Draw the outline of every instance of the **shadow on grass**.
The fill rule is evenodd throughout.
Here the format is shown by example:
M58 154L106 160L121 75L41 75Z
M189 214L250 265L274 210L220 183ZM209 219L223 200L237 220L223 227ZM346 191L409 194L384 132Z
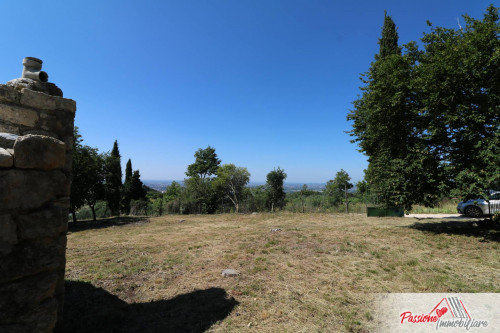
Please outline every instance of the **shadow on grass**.
M228 296L225 290L220 288L211 288L204 290L197 290L187 294L180 295L168 300L153 301L146 303L137 303L129 304L101 288L94 287L91 283L65 280L65 301L63 317L64 332L194 332L192 333L203 332L210 328L214 323L227 317L238 303L234 298Z
M123 216L121 217L117 217L102 219L96 221L88 220L86 221L68 222L68 231L75 232L92 229L98 229L111 227L116 226L122 226L132 224L146 223L150 220L144 217L139 217Z
M500 223L495 223L488 220L478 220L474 221L454 221L426 222L424 223L418 222L408 227L414 229L426 232L430 232L436 234L461 235L471 237L481 238L481 241L493 241L500 242Z

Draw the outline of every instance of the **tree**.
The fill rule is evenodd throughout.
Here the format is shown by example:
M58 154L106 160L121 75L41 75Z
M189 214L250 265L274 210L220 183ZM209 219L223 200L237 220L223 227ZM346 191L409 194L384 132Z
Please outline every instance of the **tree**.
M86 203L91 208L94 221L96 220L95 207L98 200L104 199L104 160L103 156L99 154L97 149L82 144L82 139L76 126L74 131L75 139L73 146L73 153L72 182L70 203L70 207L74 222L76 222L76 210Z
M485 194L485 189L500 185L500 168L498 139L500 128L500 36L499 9L490 5L482 21L465 16L466 27L457 30L431 26L431 31L423 36L424 51L419 51L413 42L406 45L401 55L394 47L394 26L384 24L380 53L364 77L363 96L354 102L354 108L347 117L354 122L351 134L356 137L353 141L358 143L361 151L368 156L369 165L366 174L367 184L385 206L401 206L409 210L414 203L422 203L430 207L439 200L440 196L450 193L467 198Z
M338 204L344 202L346 209L346 213L349 212L348 190L352 188L354 184L350 183L351 179L347 172L342 169L336 174L334 179L327 182L325 190L325 194L329 196L333 197L335 203Z
M285 203L284 181L288 175L284 172L285 171L279 168L268 173L266 177L267 197L268 206L269 206L272 213L275 208L284 208Z
M216 197L215 197L212 184L213 178L220 164L220 160L218 159L214 148L209 146L204 149L199 149L194 153L195 162L188 166L186 174L188 177L185 181L187 189L196 202L198 206L199 213L211 213L215 211L215 203Z
M140 174L139 170L135 170L131 178L130 183L130 196L131 200L141 200L145 198L147 193L147 189L146 188L140 179Z
M116 140L115 141L111 153L106 156L105 161L105 178L106 182L105 186L106 198L107 202L112 214L116 216L120 214L121 193L122 181L121 158L119 151L118 144Z
M235 207L236 213L240 212L239 211L241 200L243 199L244 189L248 182L250 178L250 174L246 168L242 167L237 167L233 164L226 164L219 167L217 171L217 176L214 182L215 189L219 191L227 198L232 202Z
M76 125L74 128L74 137L72 153L72 175L71 173L72 182L70 198L70 211L72 214L73 222L76 222L76 212L84 203L84 198L83 193L81 190L84 186L85 180L83 175L85 171L85 161L82 155L82 146L81 142L83 141L79 133L79 129Z
M304 201L304 197L308 191L307 186L306 184L303 184L303 186L300 192L301 203L302 207L302 213L305 213Z
M105 180L104 165L104 156L98 153L98 149L84 146L84 154L88 160L87 179L87 184L86 189L84 193L84 197L87 204L91 209L94 222L96 219L95 207L98 201L104 199L105 197L104 178Z
M397 28L394 22L391 17L387 15L387 11L384 11L384 21L382 31L382 37L378 40L379 48L379 54L374 56L376 60L395 54L401 54L401 49L398 44L399 37L397 32Z
M425 49L420 59L422 97L425 108L422 114L428 132L429 144L443 168L442 188L451 189L453 194L468 199L486 195L485 190L489 188L499 188L500 176L500 168L498 139L500 132L500 32L499 9L491 5L487 9L482 21L464 15L466 26L457 30L431 26L431 32L424 35L422 39Z
M396 27L389 15L385 14L382 37L379 41L380 49L368 72L361 77L365 85L361 88L363 95L354 102L354 107L346 119L353 121L353 128L350 134L356 138L351 142L357 142L361 151L368 156L369 165L365 175L371 191L376 192L382 206L403 206L409 210L414 202L432 204L438 199L436 182L440 170L435 163L435 157L429 148L425 139L426 132L419 114L422 108L417 66L420 55L415 43L405 45L403 54L397 44L397 34Z
M130 212L130 205L131 197L130 190L133 171L132 170L132 165L131 160L130 158L127 162L125 172L125 180L122 187L122 200L121 204L122 208L122 212L127 216Z

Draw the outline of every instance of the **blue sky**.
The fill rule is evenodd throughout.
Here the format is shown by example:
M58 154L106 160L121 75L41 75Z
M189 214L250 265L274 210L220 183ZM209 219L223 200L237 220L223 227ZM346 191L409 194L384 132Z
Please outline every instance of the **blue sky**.
M342 168L356 181L360 180L367 165L366 159L349 140L347 114L359 92L359 74L367 71L378 46L385 8L397 24L401 43L417 40L427 31L426 20L430 20L434 25L457 28L457 18L466 13L480 19L492 0L418 1L278 1L268 0L154 1L150 0L134 1L0 1L0 20L4 29L0 59L0 82L4 83L21 75L23 57L32 56L42 59L50 81L56 83L64 92L64 96L77 101L76 123L86 144L107 151L111 150L114 140L118 140L123 166L130 157L134 169L139 169L143 179L183 179L187 165L193 163L196 149L213 146L222 162L247 167L254 181L263 181L268 172L278 166L284 169L290 182L327 182Z

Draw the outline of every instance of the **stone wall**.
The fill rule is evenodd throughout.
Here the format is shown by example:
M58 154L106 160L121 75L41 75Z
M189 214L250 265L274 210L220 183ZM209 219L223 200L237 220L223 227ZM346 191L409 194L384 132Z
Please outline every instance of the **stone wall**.
M0 85L0 332L52 332L56 326L58 318L62 318L62 309L64 297L64 281L66 236L69 206L71 159L74 119L77 104L72 100L26 89L19 90L8 85Z

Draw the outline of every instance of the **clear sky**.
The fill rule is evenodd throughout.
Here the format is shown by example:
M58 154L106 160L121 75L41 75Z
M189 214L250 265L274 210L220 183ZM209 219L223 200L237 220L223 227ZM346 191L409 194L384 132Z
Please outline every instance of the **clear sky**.
M118 140L123 166L130 157L134 169L139 169L143 179L183 179L187 165L194 161L193 153L199 148L213 146L222 162L247 167L254 181L263 181L268 172L279 166L287 172L289 182L327 182L343 167L355 181L362 179L367 162L345 132L351 128L345 117L359 93L359 74L367 71L378 46L385 8L397 24L401 43L417 40L428 30L426 19L435 25L453 28L458 27L457 18L466 13L479 19L493 0L345 1L238 0L114 1L27 0L19 1L0 0L0 19L3 29L0 56L0 82L4 83L21 75L23 57L32 56L42 59L50 81L56 83L67 97L77 101L76 123L86 144L107 152L111 150L114 140Z

